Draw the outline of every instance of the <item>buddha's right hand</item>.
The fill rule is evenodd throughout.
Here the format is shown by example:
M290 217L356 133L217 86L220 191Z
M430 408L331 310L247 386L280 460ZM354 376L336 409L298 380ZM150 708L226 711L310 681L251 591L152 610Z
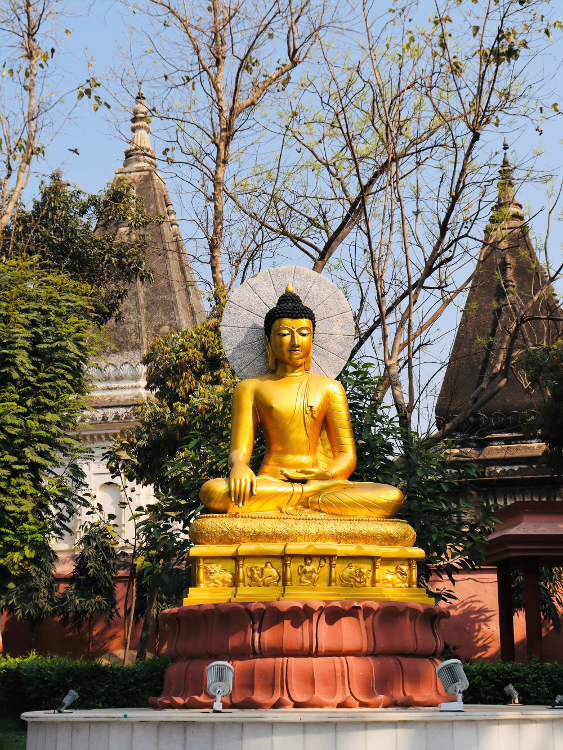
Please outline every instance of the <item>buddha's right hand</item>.
M245 464L241 462L237 462L231 470L229 480L229 490L231 501L239 507L245 506L251 493L256 495L256 477L253 471Z

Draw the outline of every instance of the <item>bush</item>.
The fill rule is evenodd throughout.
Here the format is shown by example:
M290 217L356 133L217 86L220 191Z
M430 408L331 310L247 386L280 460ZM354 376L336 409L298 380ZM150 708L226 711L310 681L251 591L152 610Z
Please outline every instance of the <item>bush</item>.
M0 716L16 717L25 711L40 710L52 710L72 687L80 695L76 709L148 707L148 697L161 695L164 682L164 673L171 659L162 656L125 666L58 657L41 657L33 654L24 658L0 657ZM557 694L563 693L563 664L542 664L535 661L527 664L495 662L491 664L484 662L469 663L464 666L470 685L464 696L464 702L471 704L509 704L511 699L503 692L508 682L513 684L523 705L546 705L551 703Z
M510 704L510 698L504 692L504 687L511 682L519 695L519 702L525 705L547 705L552 703L556 695L563 693L563 664L551 663L542 664L535 660L529 663L518 663L502 662L488 663L483 661L463 665L469 682L469 688L464 694L464 702L471 704Z
M70 689L76 690L80 696L75 706L80 709L148 707L148 697L161 694L164 682L164 672L170 661L169 657L161 656L125 666L80 660L74 660L68 657L43 657L33 654L23 658L0 657L0 716L17 716L26 711L54 709Z

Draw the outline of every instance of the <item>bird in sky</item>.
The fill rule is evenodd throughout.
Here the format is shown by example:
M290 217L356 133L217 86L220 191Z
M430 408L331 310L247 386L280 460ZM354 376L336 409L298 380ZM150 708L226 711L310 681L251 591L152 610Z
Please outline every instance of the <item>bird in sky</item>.
M76 154L77 155L79 155L79 153L78 149L74 148L68 148L69 151Z

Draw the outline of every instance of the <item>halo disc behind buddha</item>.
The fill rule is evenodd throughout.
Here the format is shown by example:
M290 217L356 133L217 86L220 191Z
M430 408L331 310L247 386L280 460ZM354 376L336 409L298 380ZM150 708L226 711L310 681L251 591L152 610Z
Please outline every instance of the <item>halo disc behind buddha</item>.
M245 282L230 296L222 317L221 334L226 354L230 364L241 379L267 374L269 370L264 340L264 317L269 310L273 308L289 283L305 305L312 309L317 319L313 346L312 371L335 379L346 364L354 343L355 326L351 308L345 297L335 284L325 277L308 269L295 266L283 266L262 271Z

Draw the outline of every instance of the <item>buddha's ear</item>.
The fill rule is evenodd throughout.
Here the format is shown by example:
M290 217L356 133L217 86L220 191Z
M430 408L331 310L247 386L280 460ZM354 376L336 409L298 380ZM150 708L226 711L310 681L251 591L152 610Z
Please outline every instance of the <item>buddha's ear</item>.
M264 341L267 353L269 369L274 372L276 368L276 360L273 354L271 347L270 342L267 336L265 336Z

